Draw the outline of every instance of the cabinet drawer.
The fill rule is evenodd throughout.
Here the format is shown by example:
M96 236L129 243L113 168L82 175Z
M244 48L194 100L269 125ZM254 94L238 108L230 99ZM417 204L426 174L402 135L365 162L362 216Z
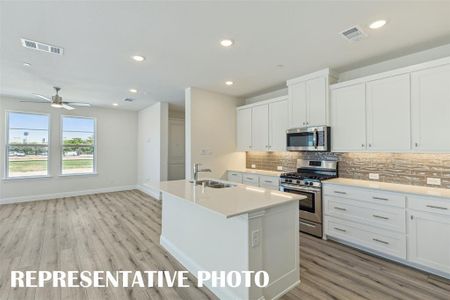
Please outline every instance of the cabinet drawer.
M425 212L436 213L447 215L450 215L450 199L446 199L431 197L426 197L410 195L408 197L408 208L411 209Z
M406 217L405 209L394 207L374 204L366 202L340 198L327 195L324 198L325 214L343 219L381 228L402 233L406 233Z
M243 176L243 183L249 185L259 186L259 176L255 174L250 174L244 173Z
M243 181L243 175L242 173L229 171L228 174L228 181L240 183L244 182Z
M275 177L259 175L259 186L262 187L272 189L279 189L279 177Z
M406 259L406 234L396 233L387 230L377 229L372 227L338 219L327 216L325 220L325 225L326 235L340 239L375 251L404 259Z
M330 195L347 199L351 199L355 200L364 201L376 204L392 206L404 208L406 207L406 196L402 194L398 193L382 191L370 189L350 187L346 186L338 185L325 184L323 188L324 195Z

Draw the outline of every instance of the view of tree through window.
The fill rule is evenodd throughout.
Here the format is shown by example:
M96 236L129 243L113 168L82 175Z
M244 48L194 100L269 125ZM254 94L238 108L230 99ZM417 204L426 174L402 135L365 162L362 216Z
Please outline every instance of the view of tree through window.
M9 112L7 128L8 132L7 157L7 177L42 176L48 175L48 148L49 126L49 118L47 115L27 113Z
M91 118L78 117L64 116L62 120L62 174L74 174L95 173L95 120Z

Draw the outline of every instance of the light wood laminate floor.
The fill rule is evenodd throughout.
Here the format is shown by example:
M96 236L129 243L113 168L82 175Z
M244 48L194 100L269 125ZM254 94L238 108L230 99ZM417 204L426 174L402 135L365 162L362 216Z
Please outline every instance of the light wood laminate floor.
M0 299L43 299L47 300L62 299L216 299L209 290L202 288L52 288L10 288L10 270L103 270L107 271L126 270L183 270L182 266L175 261L159 244L161 209L160 202L138 191L127 191L17 204L0 205ZM366 254L331 241L324 241L301 233L301 284L282 298L285 299L450 299L450 281ZM191 286L195 286L195 278L191 277Z

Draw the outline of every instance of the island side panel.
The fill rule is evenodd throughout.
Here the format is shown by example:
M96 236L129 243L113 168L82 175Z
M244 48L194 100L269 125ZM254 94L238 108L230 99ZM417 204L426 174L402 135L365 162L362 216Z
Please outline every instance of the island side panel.
M285 204L268 209L261 213L250 214L249 235L250 270L263 270L267 271L270 277L270 283L263 291L263 295L265 299L270 299L277 298L286 293L300 283L299 252L299 216L298 201ZM262 240L258 246L251 242L255 231L259 231ZM261 290L253 287L250 292L252 300L260 297Z
M188 270L196 277L198 271L239 271L248 270L248 219L247 214L227 219L226 217L195 204L163 192L162 197L162 226L160 243L170 253ZM207 287L222 299L249 299L249 290L243 286L235 288L221 288L209 286Z

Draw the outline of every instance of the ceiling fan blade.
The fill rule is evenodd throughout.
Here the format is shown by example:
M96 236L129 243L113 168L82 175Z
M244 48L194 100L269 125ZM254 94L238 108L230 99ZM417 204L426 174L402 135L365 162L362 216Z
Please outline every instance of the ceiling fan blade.
M62 104L62 107L67 110L73 110L76 109L66 104Z
M33 95L34 95L38 97L51 102L52 100L49 98L45 96L38 94L33 93Z
M75 102L63 102L66 104L74 106L86 107L90 107L91 105L89 103Z
M45 101L41 101L25 100L21 100L20 102L35 103L44 104L48 104L50 103Z

